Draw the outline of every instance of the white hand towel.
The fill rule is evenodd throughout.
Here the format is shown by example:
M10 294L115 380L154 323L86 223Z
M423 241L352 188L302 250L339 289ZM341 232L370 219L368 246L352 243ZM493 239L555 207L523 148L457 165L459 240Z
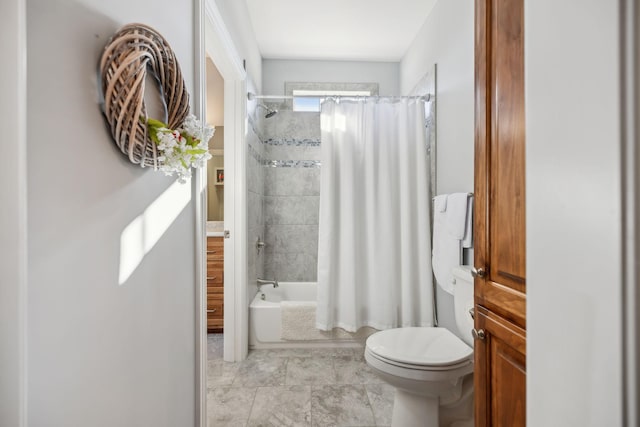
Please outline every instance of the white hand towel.
M434 210L438 212L445 212L447 208L447 199L448 195L446 194L442 194L444 195L439 195L434 197Z
M468 193L453 193L448 196L447 201L447 229L453 238L460 240L464 239L468 207L468 200L469 196Z
M473 222L474 202L474 198L472 195L468 197L467 207L466 222L464 237L462 241L462 248L473 248Z
M453 293L453 278L452 271L453 267L460 265L462 260L461 257L462 252L461 247L461 241L452 237L447 230L447 218L448 212L441 212L436 207L434 214L433 242L432 263L433 270L437 283L442 289L451 294Z

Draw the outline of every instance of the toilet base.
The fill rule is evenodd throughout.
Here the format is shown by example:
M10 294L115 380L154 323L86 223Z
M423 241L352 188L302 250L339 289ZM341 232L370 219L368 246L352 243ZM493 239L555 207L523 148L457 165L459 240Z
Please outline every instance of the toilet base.
M394 402L392 418L392 427L439 427L439 402L438 398L427 397L414 394L396 388Z

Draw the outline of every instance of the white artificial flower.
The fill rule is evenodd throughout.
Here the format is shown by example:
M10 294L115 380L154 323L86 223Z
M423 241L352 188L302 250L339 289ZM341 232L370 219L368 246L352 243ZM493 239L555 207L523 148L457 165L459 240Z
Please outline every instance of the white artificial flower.
M158 160L160 164L159 168L165 175L170 176L177 175L179 182L184 183L192 176L191 167L203 167L206 163L212 157L208 150L208 142L215 132L215 128L208 125L204 125L192 115L188 115L185 119L182 127L174 130L159 126L157 120L152 126L150 123L150 129L154 129L157 140L157 146L159 153ZM187 139L182 135L187 134L193 142L188 143Z

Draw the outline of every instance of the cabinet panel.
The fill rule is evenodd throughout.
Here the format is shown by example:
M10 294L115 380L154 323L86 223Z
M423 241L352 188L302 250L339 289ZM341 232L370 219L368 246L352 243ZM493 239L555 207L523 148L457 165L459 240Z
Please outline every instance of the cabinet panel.
M222 259L212 259L208 258L207 261L207 271L212 271L212 272L217 270L219 271L223 271L224 269L224 260Z
M223 254L224 250L224 238L222 237L208 237L207 240L207 252L216 255Z
M524 426L526 417L526 383L525 356L507 345L498 338L491 341L491 359L490 364L493 370L492 381L492 425L510 427Z
M211 275L211 276L207 278L207 286L210 287L218 287L222 288L224 283L223 276L221 273L216 273Z
M222 318L224 301L222 292L208 292L207 297L207 309L208 317L218 317Z
M489 248L490 254L487 265L490 280L523 292L525 288L525 166L524 61L524 0L493 0L489 10L490 33L490 58L491 136L488 140L490 157L489 190Z
M476 426L494 427L498 426L511 427L524 426L526 417L526 334L523 329L480 306L476 306L476 327L484 331L484 339L476 340L475 349L475 364L477 369L475 373L476 397L478 405L476 405Z
M526 320L525 316L526 308L526 295L505 285L487 280L478 280L475 289L475 302L498 314L522 327L526 327Z
M222 302L218 301L214 301L208 305L207 309L208 317L222 319L223 317L223 306Z
M222 285L224 281L224 274L222 269L220 268L210 268L212 269L207 269L207 284L210 285L214 284L218 284Z
M475 229L474 238L476 245L474 264L487 272L481 280L486 290L508 292L503 298L509 301L514 295L509 289L521 293L517 298L523 299L526 291L525 210L525 135L524 92L524 0L476 0L476 95L475 112L476 118L475 141ZM524 304L519 304L520 318L524 319Z
M207 322L208 330L212 332L222 332L223 328L224 306L223 308L224 296L224 241L223 237L207 237Z
M212 318L208 318L207 322L208 330L214 332L223 332L223 319Z
M223 301L223 299L224 289L220 286L215 285L217 286L208 286L207 289L207 300L216 300Z

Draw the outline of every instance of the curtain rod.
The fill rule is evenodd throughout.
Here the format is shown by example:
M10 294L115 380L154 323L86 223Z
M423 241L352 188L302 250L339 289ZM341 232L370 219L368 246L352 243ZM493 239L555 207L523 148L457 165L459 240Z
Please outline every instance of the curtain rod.
M256 95L250 92L247 95L248 100L261 99L267 99L265 100L274 99L274 100L287 99L302 98L306 97L323 98L332 98L336 99L345 98L351 99L374 98L387 99L385 98L394 99L423 99L428 102L433 99L431 94L420 96L380 96L376 95L370 96L338 95L316 95L318 96L310 95L299 96L277 95Z

